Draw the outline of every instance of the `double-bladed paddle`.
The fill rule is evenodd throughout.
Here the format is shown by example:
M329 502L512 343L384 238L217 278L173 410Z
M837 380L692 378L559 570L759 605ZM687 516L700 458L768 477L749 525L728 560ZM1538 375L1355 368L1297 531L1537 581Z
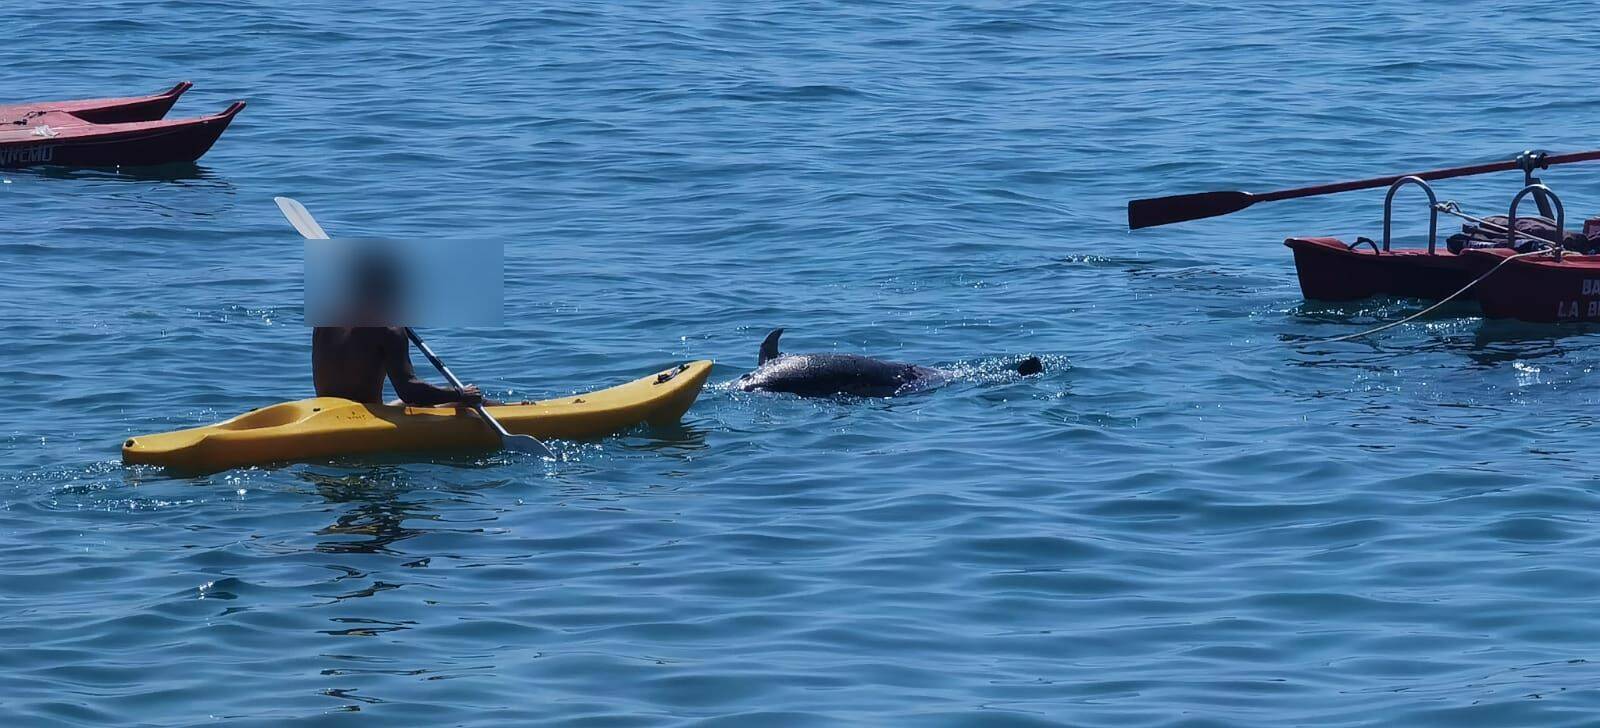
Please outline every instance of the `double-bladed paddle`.
M1240 191L1218 191L1133 200L1128 203L1128 223L1131 230L1229 214L1262 202L1301 198L1348 191L1388 186L1405 177L1413 176L1426 180L1443 179L1519 169L1528 164L1526 156L1512 160L1299 188L1256 194ZM1553 155L1532 156L1532 163L1537 169L1560 164L1600 160L1600 150Z
M499 434L502 447L508 450L554 458L554 452L537 439L529 435L511 433L479 403L474 409ZM294 199L280 196L274 198L281 211L293 226L307 239L331 239L303 205ZM409 339L458 391L463 390L464 386L413 330L407 327L406 332Z

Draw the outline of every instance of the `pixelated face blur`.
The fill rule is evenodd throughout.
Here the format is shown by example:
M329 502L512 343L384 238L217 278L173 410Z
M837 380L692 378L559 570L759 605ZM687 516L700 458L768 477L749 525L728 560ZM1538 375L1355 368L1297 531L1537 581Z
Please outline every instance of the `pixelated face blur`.
M493 326L501 323L501 300L504 274L502 249L498 245L463 242L434 242L418 243L381 239L344 238L331 240L307 240L305 274L306 324L313 326Z
M350 307L345 314L355 325L374 326L394 325L402 319L403 302L408 298L404 277L397 260L378 249L364 247L353 255L348 274L346 305Z

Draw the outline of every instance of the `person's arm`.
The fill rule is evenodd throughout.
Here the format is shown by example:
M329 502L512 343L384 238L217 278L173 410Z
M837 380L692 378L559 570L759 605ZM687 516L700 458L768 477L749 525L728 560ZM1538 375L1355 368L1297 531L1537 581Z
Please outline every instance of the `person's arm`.
M432 406L455 402L463 406L474 406L482 402L482 397L475 385L467 385L464 391L438 387L420 379L415 372L411 362L409 350L410 344L402 329L389 328L383 344L383 353L387 375L398 396L409 405Z

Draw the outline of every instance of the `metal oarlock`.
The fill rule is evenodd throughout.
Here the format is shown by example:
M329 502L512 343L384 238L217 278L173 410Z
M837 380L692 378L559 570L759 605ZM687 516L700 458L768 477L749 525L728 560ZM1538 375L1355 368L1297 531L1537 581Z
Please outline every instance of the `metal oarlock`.
M1547 196L1554 206L1555 231L1554 254L1557 261L1561 260L1565 241L1564 224L1564 208L1559 197L1551 190L1543 184L1533 184L1525 187L1516 194L1511 204L1506 227L1508 243L1515 249L1518 236L1541 242L1550 243L1537 237L1517 233L1517 211L1520 203L1528 194L1534 194L1538 200L1541 196Z
M1548 169L1549 165L1548 159L1549 155L1545 150L1525 150L1516 157L1517 166L1524 172L1524 187L1542 185L1542 181L1535 176L1535 171L1541 169ZM1548 218L1554 217L1548 197L1541 191L1534 191L1534 198L1541 215Z
M1419 177L1413 176L1407 176L1396 181L1389 187L1384 205L1382 252L1390 252L1391 236L1392 202L1398 190L1407 184L1415 184L1422 187L1429 198L1430 220L1428 252L1431 256L1435 251L1437 232L1438 201L1435 192L1428 183Z

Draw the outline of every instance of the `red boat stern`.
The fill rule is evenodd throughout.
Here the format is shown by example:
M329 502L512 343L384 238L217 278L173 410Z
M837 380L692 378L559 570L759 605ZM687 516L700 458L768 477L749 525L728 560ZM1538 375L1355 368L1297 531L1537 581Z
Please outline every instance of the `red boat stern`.
M1357 300L1378 295L1438 299L1450 295L1469 283L1473 277L1470 267L1461 257L1446 251L1430 252L1418 249L1382 251L1364 243L1350 244L1333 237L1302 237L1286 239L1284 244L1294 252L1296 268L1303 296L1310 300L1341 301Z

